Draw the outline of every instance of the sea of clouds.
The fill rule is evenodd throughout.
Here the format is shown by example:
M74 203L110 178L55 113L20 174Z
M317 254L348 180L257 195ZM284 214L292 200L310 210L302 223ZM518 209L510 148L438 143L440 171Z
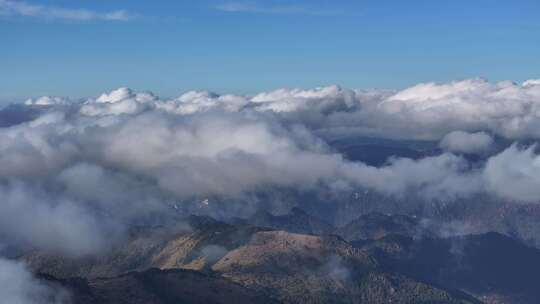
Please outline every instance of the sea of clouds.
M246 96L192 91L171 99L160 98L149 92L134 92L126 87L85 100L45 96L0 109L0 243L10 247L44 249L74 256L95 254L120 239L128 225L171 212L171 207L180 208L183 203L210 197L244 200L252 193L269 189L292 189L303 192L351 192L357 189L368 189L399 199L412 193L428 201L441 198L452 200L480 194L518 203L540 203L540 159L534 144L540 137L540 80L530 80L520 84L506 82L491 83L480 78L446 83L424 83L400 91L346 89L335 86L312 89L283 89ZM359 136L401 140L437 141L441 153L418 159L392 158L379 167L345 158L330 142ZM465 155L480 155L483 161L471 163ZM19 272L23 266L12 266Z

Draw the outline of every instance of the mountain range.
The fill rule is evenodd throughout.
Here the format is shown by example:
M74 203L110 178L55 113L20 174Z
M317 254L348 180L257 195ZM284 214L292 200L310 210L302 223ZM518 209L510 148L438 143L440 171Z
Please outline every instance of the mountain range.
M297 208L282 216L260 211L247 219L233 219L227 223L204 216L192 216L177 219L179 225L133 227L128 239L100 255L72 258L41 250L31 250L19 256L43 281L68 291L74 303L348 303L538 303L540 296L536 285L540 277L540 251L510 236L494 232L471 235L444 237L434 232L421 232L423 221L404 215L366 214L342 227L335 227Z

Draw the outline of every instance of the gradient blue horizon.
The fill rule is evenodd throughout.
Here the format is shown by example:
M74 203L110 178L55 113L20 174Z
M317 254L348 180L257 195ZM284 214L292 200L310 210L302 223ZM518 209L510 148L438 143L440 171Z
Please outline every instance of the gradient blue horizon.
M174 96L185 90L198 89L245 94L282 87L312 87L333 84L357 88L403 88L420 82L482 77L493 81L504 80L522 81L540 76L540 1L492 1L486 0L422 1L418 0L402 1L138 1L50 1L28 0L27 4L66 9L86 9L97 12L126 10L133 18L122 21L90 20L84 21L38 16L0 15L0 102L19 101L32 96L51 95L83 97L96 95L124 85L137 90L150 90L161 96Z

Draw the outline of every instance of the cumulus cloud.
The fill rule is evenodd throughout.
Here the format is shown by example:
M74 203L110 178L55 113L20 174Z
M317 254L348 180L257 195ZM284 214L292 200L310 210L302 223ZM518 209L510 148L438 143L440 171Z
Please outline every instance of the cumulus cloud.
M100 148L99 155L104 161L129 171L153 177L160 187L180 197L215 194L232 195L260 186L269 185L284 185L295 186L311 184L316 181L320 174L309 177L305 177L295 169L312 158L327 158L318 154L315 150L320 148L315 138L310 137L302 138L308 133L300 128L287 129L263 115L250 113L210 113L193 116L179 117L166 114L152 112L140 115L111 128L106 136L97 133ZM305 150L298 146L304 144Z
M46 285L34 278L22 263L0 258L0 295L3 303L24 304L34 304L38 303L47 304L56 304L69 303L69 296L66 291Z
M494 141L492 137L485 132L469 133L461 131L454 131L444 136L440 143L440 147L446 151L468 153L474 154L475 153L484 153L489 151L493 147Z
M471 168L465 159L452 154L445 153L437 156L414 160L406 158L400 158L392 159L389 164L381 167L372 167L359 162L349 163L343 168L344 172L348 179L355 181L357 185L377 190L381 193L389 194L399 197L415 193L427 199L449 200L466 197L483 191L483 184L478 175L478 171Z
M384 90L355 90L331 86L307 90L301 89L281 89L269 92L264 92L251 96L223 95L206 92L189 92L175 99L156 102L154 107L164 111L179 114L190 114L215 110L224 110L234 112L251 109L261 112L271 112L278 116L282 121L302 124L318 134L333 137L356 135L403 139L439 140L449 133L458 130L471 133L483 131L505 138L514 139L539 138L540 86L536 80L527 81L520 85L507 81L492 83L482 79L469 79L445 83L424 83L400 91Z
M318 134L331 136L358 135L405 139L440 140L449 133L458 130L470 133L485 131L509 139L538 138L540 86L536 80L526 81L521 85L510 82L491 83L481 79L470 79L441 84L435 83L420 84L401 91L381 90L354 90L331 86L309 90L297 89L280 89L275 91L259 93L253 96L221 95L208 92L189 92L177 98L169 100L161 100L149 93L134 93L124 88L105 94L94 100L87 101L80 111L89 116L141 113L152 108L175 114L191 114L218 110L222 111L237 112L249 109L276 114L283 121L302 124ZM52 98L48 97L39 103L49 103Z
M11 0L0 0L0 15L30 17L49 19L74 20L79 21L104 20L105 21L126 21L133 18L133 15L124 10L120 10L105 12L101 12L85 9L75 9L33 4L21 1Z
M363 118L356 125L382 133L393 130L386 128L384 120L378 127L367 116L390 119L392 111L397 113L393 120L398 124L407 117L407 111L396 111L396 107L406 107L410 104L430 103L429 109L439 107L440 100L452 95L466 95L482 86L488 92L493 85L480 79L444 85L426 84L399 92L346 90L335 86L310 90L284 89L248 97L215 94L206 92L189 92L173 100L162 100L150 93L135 93L125 87L87 101L80 105L80 116L67 118L63 113L49 112L33 121L2 132L5 152L0 162L4 162L6 175L22 177L53 173L66 175L75 160L96 163L97 167L86 167L86 172L110 172L109 168L122 171L126 176L137 174L155 182L157 187L170 194L183 198L194 195L235 194L266 185L298 187L312 187L318 183L333 180L370 186L387 193L400 194L418 186L429 193L438 188L449 193L468 192L467 183L461 180L467 168L467 162L450 154L415 161L407 159L394 159L387 166L379 168L346 161L315 134L321 129L344 128L356 117ZM461 131L447 132L440 145L451 152L475 153L487 149L492 143L492 138L485 132L469 133ZM431 122L444 124L419 133L409 128L411 138L421 137L432 130L453 129L442 116ZM504 89L518 90L515 84L497 84ZM415 171L416 182L406 176ZM441 173L431 172L429 168L437 168ZM408 117L413 125L417 122L414 117ZM305 167L311 172L307 177L304 173ZM452 97L461 105L460 98ZM460 185L451 190L450 185Z
M113 240L114 236L109 234L115 230L106 228L108 222L102 219L98 220L87 210L82 206L70 201L51 198L51 194L26 185L15 183L0 186L0 193L2 200L0 207L0 236L3 241L11 245L26 248L38 248L74 256L78 256L96 253L106 248L109 240Z
M151 103L157 99L152 93L134 93L128 88L123 87L115 90L109 93L104 93L96 99L89 99L80 107L80 113L87 116L100 116L107 115L130 114L139 113L152 106Z
M508 138L517 138L536 137L540 135L537 130L540 99L540 87L536 85L520 85L510 82L491 83L480 79L471 79L443 84L431 83L421 84L401 91L381 102L380 107L382 112L396 118L398 122L409 121L413 127L430 129L433 137L456 130L487 130Z
M175 99L157 103L156 108L172 113L179 114L191 114L201 112L205 112L219 109L230 112L236 112L240 110L248 104L248 99L242 96L228 95L219 95L214 93L202 91L191 91L182 95Z
M528 80L523 83L524 88L525 87L529 87L536 86L540 85L540 79L530 79L532 80Z
M540 202L540 156L534 153L536 146L532 146L526 149L520 149L517 145L513 145L501 153L490 158L486 165L484 175L490 190L499 195L508 199L513 200L527 202Z
M349 90L345 90L337 86L331 86L327 87L322 87L310 90L294 89L280 89L275 91L260 93L254 96L251 101L255 103L258 110L270 110L276 112L293 112L311 110L315 110L322 113L345 111L357 109L358 104L355 100L356 92Z
M256 95L250 100L258 110L265 110L277 113L281 116L303 124L319 132L333 136L356 135L406 139L439 140L450 132L458 130L469 132L488 131L499 136L512 139L539 138L540 86L535 80L528 81L521 85L506 81L493 83L480 79L469 79L447 83L423 83L401 91L379 90L356 90L344 89L334 86L312 90L283 89Z

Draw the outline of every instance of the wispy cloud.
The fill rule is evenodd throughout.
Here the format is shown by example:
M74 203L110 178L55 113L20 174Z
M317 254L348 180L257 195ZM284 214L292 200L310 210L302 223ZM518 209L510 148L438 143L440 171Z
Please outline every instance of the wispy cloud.
M17 16L50 19L72 20L79 21L103 20L110 21L126 21L132 19L134 16L125 10L120 10L104 12L100 12L87 9L75 9L58 7L35 4L20 1L8 0L0 0L0 15L9 16Z
M257 2L227 2L214 6L213 8L220 11L234 13L258 13L281 14L298 14L321 15L330 15L341 14L344 12L333 9L324 9L301 5L270 5Z

